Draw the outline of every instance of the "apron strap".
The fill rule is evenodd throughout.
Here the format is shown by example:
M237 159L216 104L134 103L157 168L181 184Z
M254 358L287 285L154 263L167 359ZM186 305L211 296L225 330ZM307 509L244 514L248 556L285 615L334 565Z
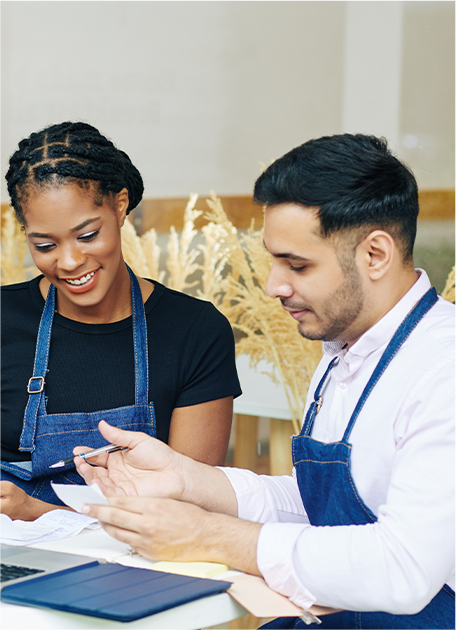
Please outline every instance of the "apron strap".
M306 415L304 424L300 436L310 436L312 431L316 415L320 410L322 403L322 392L328 380L330 372L334 366L338 363L340 357L334 357L329 364L314 393L314 400L309 407Z
M145 310L139 283L135 275L128 265L127 266L131 282L132 304L132 317L134 348L135 370L135 404L148 404L149 388L149 376L148 343Z
M29 396L24 415L23 427L18 450L33 452L38 413L45 415L44 392L45 376L47 371L51 334L55 309L55 287L51 284L49 288L38 331L33 374L29 381L27 388ZM131 282L132 308L132 319L135 371L135 404L148 404L149 378L147 329L144 306L140 287L137 278L127 264Z
M33 371L33 375L28 381L27 389L29 396L24 415L23 428L20 439L19 450L32 452L34 449L34 439L38 412L41 403L43 404L45 377L47 370L51 333L55 309L55 287L51 284L49 288L39 327L35 355Z
M347 442L356 420L368 397L393 358L420 321L438 300L438 296L433 286L420 300L402 322L389 343L366 386L359 400L351 417L342 441Z

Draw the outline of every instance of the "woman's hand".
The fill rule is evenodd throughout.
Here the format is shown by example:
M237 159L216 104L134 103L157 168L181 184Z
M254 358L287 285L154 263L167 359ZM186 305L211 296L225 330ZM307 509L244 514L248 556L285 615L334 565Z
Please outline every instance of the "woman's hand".
M33 499L23 490L10 481L1 481L0 496L0 501L1 513L5 514L12 519L30 520L34 520L35 517L29 518L30 511L32 511Z
M75 462L78 473L83 477L87 484L97 483L107 496L148 496L182 498L185 487L183 460L188 460L185 456L179 455L164 443L141 432L125 431L111 426L104 421L100 421L99 426L100 433L110 442L128 449L128 450L98 456L86 461L76 457ZM77 454L91 450L84 447L76 447L73 452Z
M0 481L0 512L9 516L12 520L21 519L19 520L31 521L52 510L59 509L71 510L65 506L50 504L30 496L23 490L10 481Z

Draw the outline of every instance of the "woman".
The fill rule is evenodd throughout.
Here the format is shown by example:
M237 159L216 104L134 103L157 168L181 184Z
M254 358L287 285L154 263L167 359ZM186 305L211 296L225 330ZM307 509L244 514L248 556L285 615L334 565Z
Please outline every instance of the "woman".
M142 178L127 156L89 124L67 122L46 128L22 141L12 157L6 178L12 205L24 230L33 260L42 275L29 282L2 287L2 467L1 510L13 518L33 519L60 504L49 481L82 483L72 464L50 475L50 465L71 455L75 445L86 444L94 449L105 444L97 429L100 418L125 429L143 431L170 444L175 449L195 459L214 465L224 463L229 438L233 397L241 394L235 367L233 334L227 321L211 304L171 290L157 282L136 277L122 258L120 230L129 212L141 201L143 190Z

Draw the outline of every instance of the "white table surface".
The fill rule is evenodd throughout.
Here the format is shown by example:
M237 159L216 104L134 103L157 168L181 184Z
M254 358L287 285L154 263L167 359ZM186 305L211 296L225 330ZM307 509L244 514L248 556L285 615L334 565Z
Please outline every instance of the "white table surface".
M200 599L136 621L125 623L70 613L8 604L0 602L0 619L2 630L75 630L118 629L179 630L193 630L226 623L248 612L226 593ZM71 553L109 560L122 559L121 563L150 569L151 562L137 555L129 556L127 552L128 546L113 539L102 529L96 530L84 530L76 536L46 543L41 543L33 546L38 548ZM214 579L228 579L233 572L216 575Z
M282 385L275 384L269 376L262 372L269 372L274 368L272 364L266 361L260 361L255 369L249 366L249 357L243 354L236 358L236 364L241 387L243 394L234 400L234 413L254 416L287 420L291 420L292 418L285 391Z

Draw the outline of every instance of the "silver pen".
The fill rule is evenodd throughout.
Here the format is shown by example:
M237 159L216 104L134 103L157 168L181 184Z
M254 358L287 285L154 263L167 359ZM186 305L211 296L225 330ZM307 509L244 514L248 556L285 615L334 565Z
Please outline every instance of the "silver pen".
M79 454L79 458L80 457L85 460L86 459L91 458L103 453L112 453L121 450L125 450L129 447L124 447L112 444L109 444L105 446L85 453ZM50 468L57 468L65 466L73 462L74 458L78 455L74 455L70 457L59 461L51 465Z

